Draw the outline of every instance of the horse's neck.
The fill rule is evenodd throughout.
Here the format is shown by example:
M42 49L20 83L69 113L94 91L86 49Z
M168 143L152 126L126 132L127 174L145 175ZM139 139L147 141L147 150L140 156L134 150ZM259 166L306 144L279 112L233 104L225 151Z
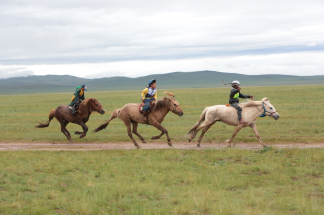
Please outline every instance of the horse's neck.
M85 118L86 117L90 116L92 112L90 107L89 106L85 106L82 110L80 115Z
M153 111L152 110L152 114L154 114L154 115L158 114L163 118L161 119L162 121L167 114L168 114L169 110L169 108L167 107L163 107L159 108L159 110Z
M248 107L244 107L243 110L248 108L250 113L250 116L253 118L255 118L262 114L262 110L263 110L262 104L255 104L257 105L253 105Z

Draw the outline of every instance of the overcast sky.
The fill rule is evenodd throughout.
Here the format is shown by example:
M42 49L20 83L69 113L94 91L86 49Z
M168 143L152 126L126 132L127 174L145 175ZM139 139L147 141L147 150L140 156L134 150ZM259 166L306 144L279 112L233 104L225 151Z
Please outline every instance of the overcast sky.
M211 70L224 72L249 74L324 75L324 0L318 0L217 0L165 0L161 1L143 0L99 0L54 0L0 0L0 79L19 76L55 74L67 74L80 77L95 78L118 76L135 77L179 71L190 71Z

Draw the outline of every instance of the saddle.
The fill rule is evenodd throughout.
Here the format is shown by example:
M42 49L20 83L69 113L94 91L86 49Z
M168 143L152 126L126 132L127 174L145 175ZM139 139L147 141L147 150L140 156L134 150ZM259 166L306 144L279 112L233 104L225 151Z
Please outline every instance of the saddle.
M150 109L147 114L151 113L150 112L150 110L153 110L151 109L155 107L155 102L151 101L149 105L150 105ZM142 115L143 113L143 111L144 103L141 103L139 107L139 111Z

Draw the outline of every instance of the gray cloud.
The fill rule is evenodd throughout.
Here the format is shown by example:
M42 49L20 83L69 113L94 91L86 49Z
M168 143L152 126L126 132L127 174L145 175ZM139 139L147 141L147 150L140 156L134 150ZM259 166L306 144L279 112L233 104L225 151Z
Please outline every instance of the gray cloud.
M26 67L11 67L9 68L0 68L0 79L5 79L13 77L23 77L27 76L34 75L34 72L25 68Z
M322 10L324 2L320 0L290 0L284 1L280 0L264 1L249 0L243 1L235 0L223 1L208 0L198 1L186 0L174 1L168 0L162 1L134 0L117 1L81 0L62 1L20 0L5 0L1 2L0 13L0 64L5 65L73 64L82 63L101 63L136 60L158 60L189 59L207 57L238 56L249 55L265 55L281 53L310 52L324 52L324 14Z

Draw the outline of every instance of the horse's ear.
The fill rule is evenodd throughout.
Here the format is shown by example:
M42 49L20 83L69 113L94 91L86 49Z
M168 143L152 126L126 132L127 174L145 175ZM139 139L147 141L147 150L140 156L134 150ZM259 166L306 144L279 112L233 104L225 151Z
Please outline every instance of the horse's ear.
M262 99L261 102L268 102L269 101L268 98L266 98L266 97Z

